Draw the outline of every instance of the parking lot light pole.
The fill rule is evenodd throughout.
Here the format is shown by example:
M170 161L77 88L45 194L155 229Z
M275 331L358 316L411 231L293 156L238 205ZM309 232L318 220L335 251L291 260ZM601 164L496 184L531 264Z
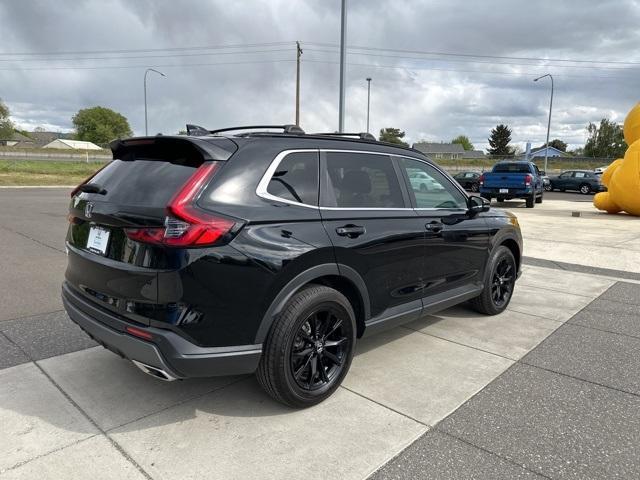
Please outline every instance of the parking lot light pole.
M544 170L546 174L548 167L548 154L549 142L550 126L552 111L553 100L554 86L553 76L550 74L546 74L536 78L532 81L536 82L542 78L549 77L551 81L551 91L548 121L546 140L545 157Z
M152 68L147 68L144 75L144 103L145 125L145 136L149 135L148 134L148 128L147 105L147 76L149 72L154 72L162 76L162 77L166 77L166 75L159 71Z
M340 48L340 61L339 84L339 123L338 132L344 132L345 102L345 87L346 53L346 39L347 17L347 0L342 0L341 5L341 25Z
M369 133L370 127L370 96L371 82L372 78L368 77L370 78L366 78L367 84L368 82L367 103L367 111L366 132Z

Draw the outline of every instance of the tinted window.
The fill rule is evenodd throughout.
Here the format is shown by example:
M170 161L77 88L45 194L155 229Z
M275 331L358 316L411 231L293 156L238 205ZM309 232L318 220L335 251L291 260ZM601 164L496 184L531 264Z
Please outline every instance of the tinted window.
M398 179L390 157L383 155L377 155L352 152L326 152L326 184L324 206L347 208L401 208L405 207Z
M584 172L576 172L575 174L575 178L584 178L589 176Z
M570 178L573 174L573 172L569 171L570 172L565 172L560 175L560 178Z
M318 154L311 152L301 152L288 154L279 164L270 181L267 190L268 193L280 198L300 203L311 205L318 205Z
M417 208L466 208L467 204L467 197L461 192L441 173L429 164L415 160L403 158L400 162L401 166L405 169L409 178L410 188L415 198Z
M493 170L494 173L530 173L530 169L527 163L513 162L515 163L500 163L496 164Z
M152 207L165 207L176 192L191 176L196 171L196 167L188 164L179 164L156 160L144 160L140 159L132 161L115 160L91 179L91 183L95 183L105 189L107 193L99 199L122 205L136 205Z

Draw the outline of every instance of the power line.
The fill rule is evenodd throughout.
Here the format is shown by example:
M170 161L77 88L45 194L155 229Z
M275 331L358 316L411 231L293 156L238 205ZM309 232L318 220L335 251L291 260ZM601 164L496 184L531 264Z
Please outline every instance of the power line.
M427 51L400 49L392 49L376 47L356 46L350 46L351 51L352 50L379 51L401 53L420 54L424 55L462 57L475 58L501 59L512 60L538 61L557 62L583 63L633 65L640 65L640 62L633 62L609 60L579 59L564 59L537 57L500 56L498 55L474 54L469 54L450 52ZM314 42L305 42L309 45L315 45L335 48L339 47L335 44Z
M0 52L0 56L35 56L58 55L73 55L96 54L136 53L151 52L178 51L200 50L242 48L248 48L272 46L282 46L295 44L295 41L284 41L282 42L273 42L242 44L218 45L203 46L181 47L156 48L140 49L103 50L66 51L32 52Z

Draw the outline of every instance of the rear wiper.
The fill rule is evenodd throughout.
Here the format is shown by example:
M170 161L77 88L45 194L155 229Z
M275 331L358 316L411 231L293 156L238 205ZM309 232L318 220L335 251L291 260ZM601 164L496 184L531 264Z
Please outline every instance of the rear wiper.
M77 191L87 193L92 193L96 194L105 195L107 192L103 187L97 184L93 183L85 183L87 184L80 185L77 189Z

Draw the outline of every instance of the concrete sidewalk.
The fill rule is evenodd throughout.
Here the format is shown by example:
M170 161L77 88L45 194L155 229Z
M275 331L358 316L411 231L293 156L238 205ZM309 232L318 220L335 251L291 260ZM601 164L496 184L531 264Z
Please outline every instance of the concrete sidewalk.
M22 355L22 363L0 371L0 422L3 426L0 448L0 478L74 478L366 478L485 387L615 282L609 279L535 267L526 267L509 310L496 317L479 316L461 306L361 341L351 370L340 390L322 405L304 410L292 410L275 403L260 390L253 377L233 377L165 383L143 375L129 363L98 347L36 360L31 344L41 342L36 331L30 339L22 333L31 319L0 323L5 342ZM548 300L531 315L531 303ZM60 328L76 328L61 324Z

